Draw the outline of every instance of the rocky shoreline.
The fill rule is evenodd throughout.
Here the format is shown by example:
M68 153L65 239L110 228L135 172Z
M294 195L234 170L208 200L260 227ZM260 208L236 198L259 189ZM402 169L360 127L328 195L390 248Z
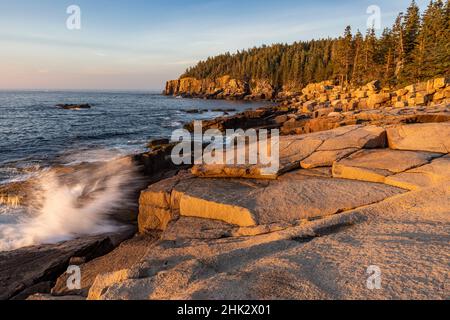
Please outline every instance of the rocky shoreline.
M287 95L278 105L202 122L205 129L280 129L280 170L269 179L261 175L258 165L174 167L169 158L173 145L164 139L150 143L152 151L133 157L141 166L147 188L140 189L136 226L140 232L125 230L123 235L108 235L37 248L28 248L0 254L0 275L4 299L189 299L447 299L449 292L445 282L449 271L448 262L450 223L450 143L450 88L448 79L440 78L394 91L381 88L377 80L357 89L334 86L329 82L309 85L300 92ZM260 84L254 92L245 84L227 78L213 83L181 79L167 84L166 94L213 98L273 98L275 94ZM82 277L80 290L69 290L66 285L67 275L63 272L73 261L79 261ZM373 264L381 268L385 285L381 290L367 290L367 268ZM0 191L0 199L12 199L12 194L21 188ZM19 263L23 268L11 276L11 270ZM193 124L186 124L186 129L193 131Z
M211 79L196 79L191 77L168 81L165 89L163 93L167 95L179 96L187 98L221 99L236 100L270 100L275 98L276 94L276 90L267 80L259 80L253 79L249 81L245 81L231 78L230 76L224 76L213 80Z

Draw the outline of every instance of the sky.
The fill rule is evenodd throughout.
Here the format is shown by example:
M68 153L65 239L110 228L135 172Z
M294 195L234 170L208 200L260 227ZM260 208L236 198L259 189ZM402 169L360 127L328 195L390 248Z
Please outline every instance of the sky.
M405 11L411 0L274 0L270 1L262 0L97 0L0 0L0 90L22 89L119 90L162 90L166 80L175 79L189 67L210 56L266 44L289 43L296 41L340 36L347 25L365 32L369 15L366 11L370 5L377 5L381 10L381 28L390 27L400 11ZM70 5L76 5L81 9L80 29L69 30L66 21L72 16L66 12ZM423 11L430 0L415 0Z

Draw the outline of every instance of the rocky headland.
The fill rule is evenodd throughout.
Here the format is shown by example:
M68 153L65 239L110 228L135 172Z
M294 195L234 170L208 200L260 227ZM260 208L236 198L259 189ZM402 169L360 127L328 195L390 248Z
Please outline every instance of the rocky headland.
M137 189L134 226L137 230L124 229L123 233L70 241L62 244L26 248L0 254L0 273L3 299L173 299L448 299L450 292L448 286L450 243L450 87L448 78L439 78L395 90L381 87L378 80L358 88L336 86L329 82L311 84L299 91L281 94L263 84L244 83L226 77L213 81L186 79L167 82L166 94L190 97L245 99L280 99L277 105L205 121L203 129L280 129L280 168L270 176L262 173L260 165L201 165L177 167L169 159L173 145L164 139L150 143L151 151L134 157L146 179L145 186ZM0 189L0 201L18 204L28 197L17 184ZM81 289L72 290L67 287L65 270L70 263L81 267ZM382 289L372 290L367 287L368 270L372 265L380 269L382 277ZM186 124L186 129L193 130L193 124Z
M219 99L239 100L243 99L248 100L269 100L275 98L276 90L267 80L255 80L245 81L231 78L230 76L223 76L213 80L209 79L198 79L191 77L183 78L176 80L167 81L164 94L192 98Z

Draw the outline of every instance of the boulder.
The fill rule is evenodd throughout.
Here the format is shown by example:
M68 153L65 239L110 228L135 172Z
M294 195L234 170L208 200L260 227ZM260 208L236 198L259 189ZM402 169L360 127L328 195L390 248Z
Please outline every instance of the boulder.
M375 150L362 150L340 161L335 162L333 166L333 176L336 178L341 178L365 181L384 183L387 177L428 163L435 158L443 156L440 154L424 152L402 151L385 149Z
M385 183L391 185L410 190L417 190L435 185L441 183L450 181L450 158L448 155L444 157L436 159L429 164L412 169L386 178Z
M304 168L313 168L323 166L331 166L333 162L354 152L363 148L383 148L386 144L385 130L381 127L369 126L345 126L333 130L304 135L281 136L279 144L279 166L278 170L272 171L268 171L268 166L259 164L249 164L247 155L246 164L211 164L195 165L192 169L192 174L199 177L220 178L249 178L276 179L279 175L294 169L300 168L301 161ZM250 148L246 144L244 152L248 155ZM232 150L234 155L236 150Z
M320 94L319 98L318 96L318 101L321 103L323 103L327 101L329 101L329 96L326 94Z
M379 94L374 94L370 96L369 97L367 104L368 102L368 107L371 109L375 108L378 105L380 105L386 102L390 101L391 97L392 96L388 93L381 93Z
M314 111L314 118L318 118L327 117L330 113L334 112L334 108L321 108Z
M312 112L314 111L316 106L317 106L317 102L315 101L308 101L303 104L303 112Z
M408 103L403 101L397 101L399 102L395 102L394 107L397 108L404 108L408 106Z
M443 91L437 91L433 96L433 101L439 101L445 98L445 92Z
M335 214L340 211L375 202L388 197L401 193L401 189L377 184L320 177L303 173L303 169L282 176L275 180L204 179L194 178L179 181L173 188L171 192L171 210L178 213L182 217L192 217L217 220L242 227L247 227L277 223L294 223L299 220L317 218ZM155 199L155 207L160 201ZM347 190L352 190L351 194Z
M369 83L365 86L368 89L366 90L373 91L377 91L381 90L381 82L379 80L375 80Z
M91 105L87 104L59 104L56 106L62 109L69 110L77 110L86 109L90 109L92 108Z
M139 231L142 233L153 230L165 230L167 227L169 222L177 217L176 213L171 210L172 204L172 191L175 185L179 183L182 179L185 180L193 177L185 173L186 174L179 174L173 177L163 180L151 185L146 189L141 192L139 203L139 210L138 221Z
M335 99L337 100L332 100L331 102L331 106L334 108L342 108L343 104L343 101L339 99Z
M419 106L419 104L417 102L415 97L412 97L407 99L407 104L410 106Z
M155 139L149 142L148 147L151 149L155 150L168 145L170 144L170 140L165 138L161 138L163 139Z
M268 80L252 80L250 83L250 87L251 95L256 98L259 99L265 100L266 99L272 99L275 95L275 90Z
M450 83L450 79L449 78L441 77L442 78L438 78L434 79L434 89L441 89L445 87Z
M174 217L171 211L164 209L145 205L141 205L139 209L138 222L139 228L139 232L143 233L149 230L165 230L170 221L173 220Z
M416 85L412 84L412 85L407 86L403 89L406 91L410 94L414 94L416 91Z
M282 124L287 121L288 121L288 116L286 115L280 115L282 116L277 116L274 120L274 122L278 124Z
M448 153L450 149L450 123L428 123L424 124L401 125L390 128L387 131L388 142L390 149L420 151L425 151L441 153Z
M432 94L422 93L417 93L416 96L415 101L416 105L426 105L430 102L432 101L433 96Z
M367 98L368 96L368 94L366 90L360 90L355 92L355 97L359 99Z
M449 184L404 194L370 205L322 219L258 236L214 239L195 239L188 241L162 241L152 247L145 259L132 270L103 278L91 291L91 297L103 300L167 299L218 300L250 299L261 300L281 299L312 300L333 299L337 300L412 299L447 299L448 257L445 253L448 249L448 225L450 221L448 212ZM382 288L378 290L367 290L368 271L374 264L382 270ZM182 236L189 232L188 224Z
M364 110L368 108L368 99L366 98L359 100L357 108L361 110Z
M333 130L328 132L334 134L334 135L326 137L327 132L323 132L323 142L316 151L307 158L301 161L302 168L309 169L320 167L331 167L335 161L338 161L362 149L384 148L386 144L386 133L383 128L372 126L363 127L355 126L348 126Z
M324 139L324 143L319 147L319 151L339 150L353 148L366 148L370 149L375 148L382 148L386 146L386 133L383 128L375 126L349 126L336 129L331 133L336 133Z
M185 113L190 114L198 114L202 113L202 110L196 109L187 109L189 110L184 110Z
M408 90L404 88L405 89L400 89L396 91L395 90L396 95L400 97L405 96L408 92Z

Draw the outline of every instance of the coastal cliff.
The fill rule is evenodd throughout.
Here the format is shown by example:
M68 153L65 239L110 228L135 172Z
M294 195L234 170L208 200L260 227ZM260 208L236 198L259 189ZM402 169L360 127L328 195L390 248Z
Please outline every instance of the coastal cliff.
M365 36L359 31L352 30L351 26L347 26L342 36L317 40L299 41L289 44L278 43L240 50L233 53L228 52L209 57L191 66L176 80L167 82L166 94L193 97L224 99L282 99L305 88L308 84L331 80L333 84L344 86L360 87L374 79L379 79L383 87L399 88L411 83L420 82L433 78L449 76L450 51L448 47L450 32L448 25L450 2L432 1L422 15L414 0L405 12L409 14L399 14L393 25L378 36L372 28L368 29Z
M164 91L164 95L169 95L186 97L211 99L248 100L267 100L274 99L278 93L276 89L272 86L268 80L263 79L261 80L253 79L249 81L237 80L227 75L214 79L198 79L191 77L182 78L177 80L171 80L166 83L166 87Z

